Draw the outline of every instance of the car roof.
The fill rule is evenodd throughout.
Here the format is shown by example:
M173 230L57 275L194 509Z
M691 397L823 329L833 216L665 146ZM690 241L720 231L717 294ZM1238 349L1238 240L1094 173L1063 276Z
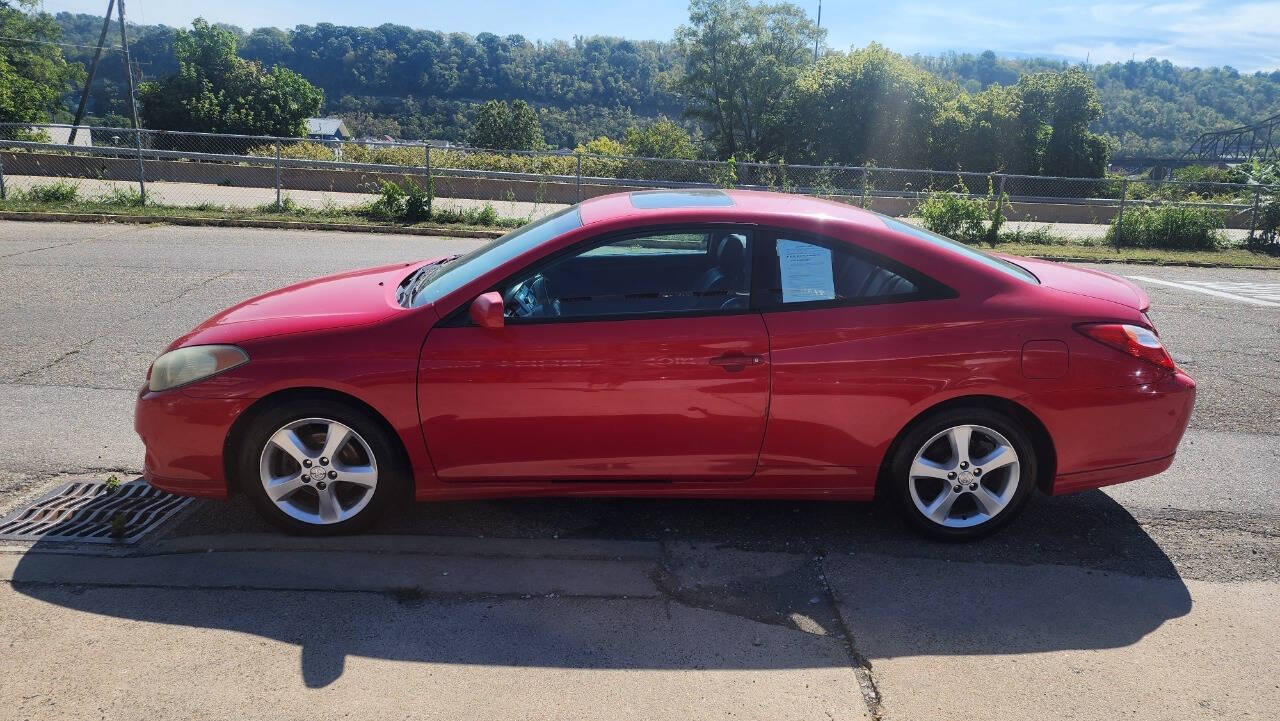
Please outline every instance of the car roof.
M887 227L877 214L848 204L814 197L762 191L703 189L646 190L611 194L588 199L580 204L580 216L584 225L623 220L638 222L691 221L756 221L768 219L784 221L788 218L824 218L882 230Z

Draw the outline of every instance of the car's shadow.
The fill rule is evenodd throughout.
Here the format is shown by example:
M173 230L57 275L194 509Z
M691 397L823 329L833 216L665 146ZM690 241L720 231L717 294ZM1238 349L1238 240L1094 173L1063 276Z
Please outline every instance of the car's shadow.
M977 544L939 544L916 537L887 509L874 504L727 501L554 499L422 504L393 513L377 527L378 533L468 537L657 540L665 551L650 574L661 595L647 600L614 596L567 598L441 598L404 593L310 595L293 591L222 592L194 589L157 591L143 578L122 586L49 582L50 567L59 557L38 545L22 557L12 577L15 591L79 611L139 621L246 632L302 646L302 678L308 686L323 686L341 676L346 656L461 664L623 669L798 668L849 664L842 640L852 627L858 652L872 658L908 655L991 654L1122 647L1134 643L1166 622L1190 612L1191 598L1173 563L1124 508L1099 491L1060 498L1036 498L1021 519L1006 530ZM170 536L265 531L246 503L204 504L174 528ZM320 567L334 562L325 553L303 553L295 562ZM950 609L992 607L958 625ZM582 564L581 573L592 573L589 559L562 561ZM189 564L207 563L204 554L189 554Z

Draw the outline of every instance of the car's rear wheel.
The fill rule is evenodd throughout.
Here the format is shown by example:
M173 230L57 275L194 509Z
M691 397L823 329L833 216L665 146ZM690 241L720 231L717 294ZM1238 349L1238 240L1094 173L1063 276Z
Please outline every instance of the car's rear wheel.
M292 408L271 409L252 420L239 447L238 466L241 486L267 520L287 532L306 535L334 535L362 530L378 516L393 497L397 496L406 477L395 446L380 424L362 409L325 398L305 401Z
M1019 425L1003 413L980 407L948 409L913 426L897 446L890 467L891 481L901 509L914 526L932 537L947 540L972 540L988 535L1010 521L1025 506L1035 481L1037 465L1034 446Z

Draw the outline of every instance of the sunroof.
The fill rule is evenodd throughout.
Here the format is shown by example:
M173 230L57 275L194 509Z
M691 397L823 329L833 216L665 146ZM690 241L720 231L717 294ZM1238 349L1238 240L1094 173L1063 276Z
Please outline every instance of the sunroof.
M633 207L640 209L656 209L702 207L721 207L734 205L733 199L722 191L713 189L691 189L689 190L656 190L631 192L630 197Z

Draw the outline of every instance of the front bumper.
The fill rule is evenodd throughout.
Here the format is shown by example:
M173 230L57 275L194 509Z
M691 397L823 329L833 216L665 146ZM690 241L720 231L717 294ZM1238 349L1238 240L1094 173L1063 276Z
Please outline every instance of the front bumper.
M228 497L230 491L225 471L224 452L226 439L233 423L254 400L245 398L223 399L190 396L178 389L153 393L144 388L140 391L135 404L135 429L145 445L144 477L152 486L180 495L219 499Z

